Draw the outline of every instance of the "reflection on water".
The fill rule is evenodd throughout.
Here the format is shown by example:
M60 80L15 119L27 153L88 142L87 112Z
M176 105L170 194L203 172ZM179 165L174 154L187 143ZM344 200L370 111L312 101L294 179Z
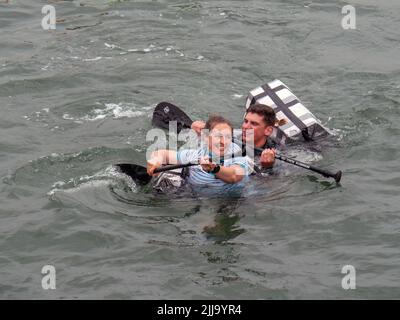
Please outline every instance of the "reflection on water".
M215 216L213 225L205 226L203 231L209 241L210 240L215 241L215 243L221 243L235 238L246 231L242 227L241 229L239 224L240 218L239 214L232 215L225 213L220 213Z

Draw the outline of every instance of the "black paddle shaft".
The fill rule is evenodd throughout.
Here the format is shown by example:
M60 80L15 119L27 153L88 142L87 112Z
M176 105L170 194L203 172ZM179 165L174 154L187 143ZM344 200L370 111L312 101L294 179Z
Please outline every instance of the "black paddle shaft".
M340 170L335 173L333 173L327 170L313 166L314 165L309 165L300 161L278 154L276 154L275 157L277 159L305 169L307 169L320 174L324 176L324 177L333 178L335 179L336 183L339 183L341 179L342 173ZM265 149L257 148L255 146L254 150L260 152L261 154L264 150ZM239 141L233 140L237 143L241 143Z
M154 173L158 173L172 170L177 169L188 167L196 165L198 165L198 163L186 163L188 164L184 164L166 165L161 167L154 170Z
M323 169L310 165L304 163L293 159L288 158L284 156L280 155L277 154L275 157L280 160L300 167L307 169L320 174L326 177L334 178L337 184L338 183L339 183L341 179L342 173L340 170L335 173L333 173L327 170Z
M312 165L309 165L300 161L278 154L276 154L275 157L276 159L292 164L312 171L320 174L326 177L330 178L334 178L337 183L339 183L341 179L342 173L340 170L335 173L331 172L331 171L316 167ZM259 152L263 152L263 149L259 148L255 148L253 149Z

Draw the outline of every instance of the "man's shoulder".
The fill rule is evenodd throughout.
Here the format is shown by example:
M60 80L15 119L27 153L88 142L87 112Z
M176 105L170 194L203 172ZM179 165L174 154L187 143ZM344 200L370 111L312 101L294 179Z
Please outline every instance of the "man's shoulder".
M230 148L232 153L240 153L242 150L242 148L236 143L232 142Z

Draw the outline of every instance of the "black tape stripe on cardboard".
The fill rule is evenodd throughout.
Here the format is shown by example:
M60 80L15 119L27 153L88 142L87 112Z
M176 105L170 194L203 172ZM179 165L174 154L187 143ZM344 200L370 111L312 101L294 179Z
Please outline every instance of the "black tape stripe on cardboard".
M309 142L311 139L308 132L308 128L306 126L288 107L294 105L299 102L297 101L292 101L287 104L284 103L279 97L273 89L267 84L266 84L262 86L262 87L265 92L272 100L276 106L275 111L277 114L280 110L281 111L288 117L290 121L300 129L304 139ZM287 88L283 86L279 86L278 87L274 89L278 91L281 90L278 88Z

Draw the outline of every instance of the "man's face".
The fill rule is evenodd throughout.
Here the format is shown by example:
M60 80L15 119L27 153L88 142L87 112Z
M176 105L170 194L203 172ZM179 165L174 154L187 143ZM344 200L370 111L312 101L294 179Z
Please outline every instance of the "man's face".
M215 126L210 132L208 136L208 144L209 150L213 153L218 156L223 156L227 151L232 141L232 128L228 124L224 123L220 123Z
M262 116L256 113L252 113L248 112L245 117L242 124L242 137L243 141L250 142L253 138L255 143L264 139L272 134L273 130L272 126L267 126L264 121ZM251 130L253 130L253 135L251 134Z

